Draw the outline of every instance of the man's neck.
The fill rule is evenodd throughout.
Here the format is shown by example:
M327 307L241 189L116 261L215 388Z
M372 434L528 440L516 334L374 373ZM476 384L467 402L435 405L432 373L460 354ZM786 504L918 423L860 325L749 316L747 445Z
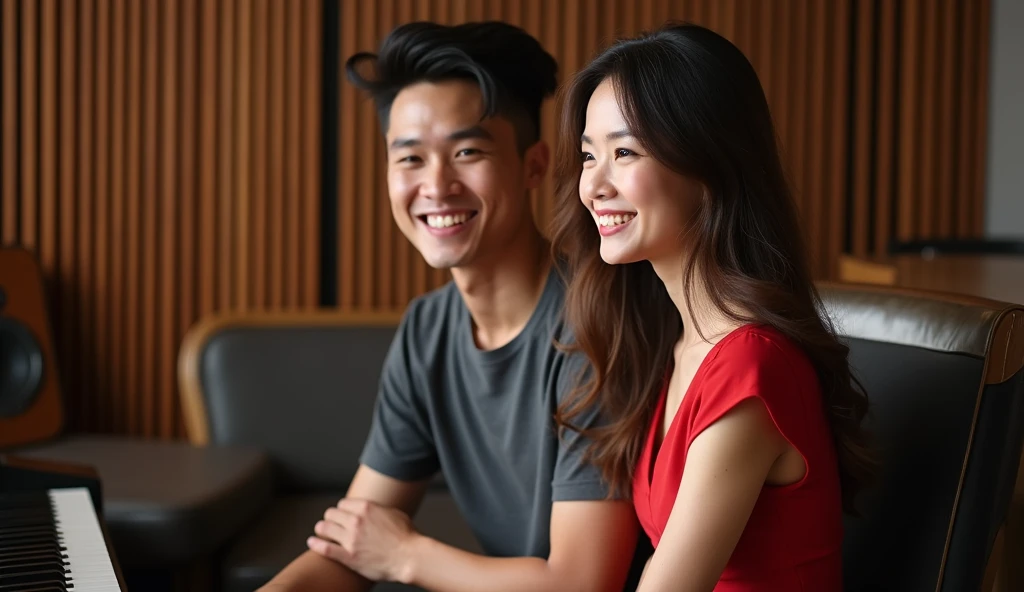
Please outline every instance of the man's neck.
M493 350L507 344L521 332L531 318L543 292L549 274L551 259L548 243L535 228L531 227L531 231L489 260L479 262L471 267L452 268L452 276L471 315L475 342L480 349Z

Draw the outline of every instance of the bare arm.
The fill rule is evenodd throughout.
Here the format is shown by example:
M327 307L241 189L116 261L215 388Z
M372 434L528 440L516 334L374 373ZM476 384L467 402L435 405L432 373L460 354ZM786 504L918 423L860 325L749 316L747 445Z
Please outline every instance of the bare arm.
M351 592L368 590L372 583L338 562L323 557L312 551L306 551L291 563L262 588L259 592L291 592L295 591L324 592ZM407 482L394 479L362 465L358 470L347 493L346 498L369 500L383 506L397 509L409 515L415 514L428 487L429 481Z
M417 536L410 545L410 556L401 580L436 592L573 591L622 591L636 546L638 529L632 504L622 501L565 501L553 503L552 511L549 558L543 559L530 557L510 558L493 558L480 556L448 546L427 537Z
M673 589L679 592L709 592L714 589L745 527L767 477L777 459L788 449L789 445L778 431L762 402L756 399L748 399L737 406L695 438L689 449L678 494L661 540L645 571L639 592Z

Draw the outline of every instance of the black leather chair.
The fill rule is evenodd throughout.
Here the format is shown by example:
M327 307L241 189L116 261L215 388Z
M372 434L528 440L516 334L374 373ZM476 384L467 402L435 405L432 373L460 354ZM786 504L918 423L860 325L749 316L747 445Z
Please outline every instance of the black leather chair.
M851 361L866 388L873 407L870 424L884 464L879 481L862 500L863 518L848 518L844 553L847 592L886 590L905 592L972 592L991 585L1001 559L1002 543L1021 458L1024 422L1024 307L975 298L879 287L825 284L820 287L827 312L851 347ZM1014 583L1004 580L1002 590L1018 590Z
M185 339L180 353L179 374L188 434L192 444L214 448L222 446L257 446L268 453L274 469L275 496L235 538L224 553L221 568L224 590L250 592L267 581L306 549L305 540L326 508L335 504L344 494L358 466L358 458L369 429L381 368L400 317L393 315L351 315L329 312L295 313L262 313L212 317L196 325ZM414 521L420 531L461 548L479 552L479 547L440 479L428 493ZM376 590L411 590L396 584L381 584Z

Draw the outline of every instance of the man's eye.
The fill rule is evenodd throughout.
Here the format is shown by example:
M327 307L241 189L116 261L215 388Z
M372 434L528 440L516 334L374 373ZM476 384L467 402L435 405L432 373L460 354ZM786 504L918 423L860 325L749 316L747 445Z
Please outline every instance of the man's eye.
M480 150L473 148L466 148L459 151L455 156L470 156L475 155L480 153Z

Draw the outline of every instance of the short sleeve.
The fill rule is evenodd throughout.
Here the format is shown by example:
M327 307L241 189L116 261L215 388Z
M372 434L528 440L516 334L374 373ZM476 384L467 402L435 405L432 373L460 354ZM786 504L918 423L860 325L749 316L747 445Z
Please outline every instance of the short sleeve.
M409 481L427 479L439 470L439 462L424 394L417 391L411 367L410 352L415 343L411 319L415 309L411 307L401 322L384 363L370 431L360 459L361 463L381 473L400 480Z
M552 501L583 501L607 499L609 489L598 468L584 459L584 455L591 441L575 430L567 429L562 431L558 441L557 455L552 485ZM555 384L558 390L557 399L560 404L576 385L581 375L589 366L583 354L573 354L564 356ZM589 409L574 419L573 424L585 429L599 425L600 417L596 410Z
M688 432L687 447L697 436L743 401L755 397L763 402L777 427L785 438L795 444L794 438L807 429L806 412L808 397L816 393L817 376L803 354L781 336L758 331L741 329L742 333L731 339L713 354L701 382L701 387L693 409Z

